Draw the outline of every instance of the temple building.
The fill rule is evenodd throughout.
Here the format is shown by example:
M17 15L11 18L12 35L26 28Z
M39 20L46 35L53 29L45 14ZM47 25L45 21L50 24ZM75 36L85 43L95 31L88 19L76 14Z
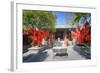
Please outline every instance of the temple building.
M68 39L71 39L71 30L76 30L74 29L78 26L74 25L69 25L65 24L67 25L63 25L59 24L61 25L56 25L56 26L55 39L60 38L62 41L63 39L65 34L66 34Z

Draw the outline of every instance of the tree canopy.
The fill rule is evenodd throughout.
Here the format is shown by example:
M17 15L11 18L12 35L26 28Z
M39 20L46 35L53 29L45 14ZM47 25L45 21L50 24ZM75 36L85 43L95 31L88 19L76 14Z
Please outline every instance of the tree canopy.
M55 28L56 17L52 12L48 11L32 10L23 10L23 29L32 28L36 28L40 29L44 28L54 30Z
M77 23L78 24L80 20L84 22L88 19L88 17L91 17L91 14L90 13L74 13L74 19L72 20L72 25L76 24ZM82 19L82 20L81 19Z

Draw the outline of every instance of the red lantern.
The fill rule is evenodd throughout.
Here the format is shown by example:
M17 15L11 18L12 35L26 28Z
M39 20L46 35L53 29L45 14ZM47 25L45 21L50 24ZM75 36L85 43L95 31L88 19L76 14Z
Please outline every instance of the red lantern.
M38 41L37 36L37 32L38 31L34 30L33 39L33 44L34 46L36 42L37 44L37 39Z
M41 34L42 36L41 31L38 31L38 45L39 47L42 43L42 39Z

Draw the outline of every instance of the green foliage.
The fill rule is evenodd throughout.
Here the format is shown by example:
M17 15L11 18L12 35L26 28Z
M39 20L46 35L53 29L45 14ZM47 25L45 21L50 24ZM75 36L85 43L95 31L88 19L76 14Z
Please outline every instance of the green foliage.
M39 11L35 10L23 10L23 26L24 30L26 28L31 28L29 27L41 29L44 28L54 30L55 28L56 17L55 14L54 16L52 12L48 11L41 11L37 10Z
M75 15L73 20L72 21L72 25L77 24L78 24L81 18L85 19L83 20L85 21L90 14L88 13L74 13L74 15Z

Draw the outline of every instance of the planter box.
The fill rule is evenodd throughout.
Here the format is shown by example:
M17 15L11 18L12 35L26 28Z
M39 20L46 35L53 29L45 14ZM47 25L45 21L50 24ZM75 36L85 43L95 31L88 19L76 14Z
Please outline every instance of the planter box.
M68 55L67 52L67 47L53 47L54 56L55 54L61 56Z

